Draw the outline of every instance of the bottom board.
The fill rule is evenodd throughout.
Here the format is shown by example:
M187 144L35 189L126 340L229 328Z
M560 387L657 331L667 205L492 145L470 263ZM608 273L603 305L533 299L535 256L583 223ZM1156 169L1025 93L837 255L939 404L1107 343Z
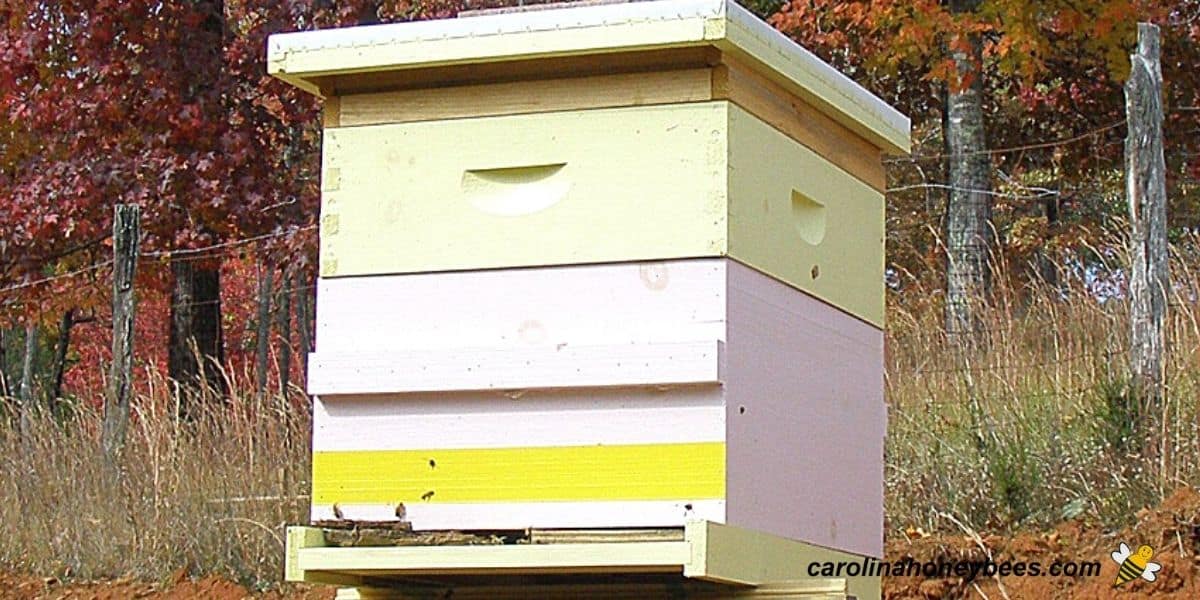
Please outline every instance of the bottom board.
M408 598L557 598L575 600L585 598L626 598L644 600L655 598L805 598L879 600L881 578L858 571L835 579L824 579L810 572L814 563L864 564L864 557L752 530L701 520L692 520L675 530L676 536L648 538L639 531L615 532L603 540L574 540L565 542L371 547L328 547L321 528L288 527L285 572L286 580L356 586L362 595L348 593L347 597ZM709 595L719 589L729 594Z

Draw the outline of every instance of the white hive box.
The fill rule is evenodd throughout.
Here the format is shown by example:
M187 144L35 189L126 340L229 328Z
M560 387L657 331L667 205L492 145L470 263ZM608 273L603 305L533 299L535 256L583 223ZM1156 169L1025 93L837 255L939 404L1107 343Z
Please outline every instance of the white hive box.
M398 504L416 529L472 529L672 527L700 517L865 555L882 553L883 153L908 149L908 120L732 3L714 0L663 0L271 36L272 73L326 98L317 348L310 360L310 392L314 394L313 519L395 520Z
M393 519L395 504L403 502L413 526L422 529L491 529L668 526L703 517L863 554L879 555L882 523L882 336L878 329L727 258L323 280L320 285L319 347L310 364L310 391L315 394L313 518L332 519L334 502L348 519Z

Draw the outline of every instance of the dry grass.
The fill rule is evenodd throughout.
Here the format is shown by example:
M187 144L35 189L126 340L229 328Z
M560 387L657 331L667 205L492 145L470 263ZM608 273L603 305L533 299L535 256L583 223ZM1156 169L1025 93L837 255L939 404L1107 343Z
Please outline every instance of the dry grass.
M887 393L890 420L887 447L887 511L890 528L920 527L931 530L950 527L946 513L980 529L1003 530L1023 526L1042 526L1077 516L1113 526L1128 522L1137 509L1160 500L1164 490L1200 482L1200 434L1197 405L1200 337L1196 294L1200 280L1179 261L1176 265L1167 326L1167 362L1165 372L1169 392L1159 418L1165 423L1159 435L1167 452L1158 460L1146 460L1133 424L1139 416L1138 404L1127 388L1128 314L1122 299L1102 300L1076 276L1053 290L1037 285L1016 293L1008 288L988 305L979 307L980 343L970 346L944 336L935 294L921 305L890 308L888 336Z
M175 412L164 394L155 393L135 399L135 415L116 483L100 452L101 414L86 407L60 423L48 414L33 415L31 429L24 438L11 427L0 430L0 522L7 524L0 540L0 565L15 571L83 578L131 575L143 579L163 579L182 567L193 573L220 573L257 588L279 580L282 569L284 524L307 519L310 417L304 402L265 401L207 405L192 422L181 422L169 416Z
M946 514L976 529L1000 530L1081 517L1118 527L1139 507L1156 501L1163 490L1200 481L1200 438L1196 406L1200 333L1195 299L1200 280L1179 262L1169 324L1168 401L1164 410L1167 454L1159 464L1142 459L1130 424L1136 412L1123 385L1128 320L1122 301L1100 302L1077 278L1054 290L1040 288L1003 293L981 311L981 341L971 349L944 337L937 294L904 293L905 305L889 309L887 383L890 417L886 478L889 528L953 529ZM234 394L235 402L210 404L191 422L177 422L167 394L155 392L135 400L135 420L117 484L107 473L99 448L100 414L85 408L61 423L47 415L33 415L30 433L23 439L10 424L0 426L0 520L7 528L0 540L0 567L18 571L84 578L125 575L158 580L183 567L194 573L220 573L256 587L277 581L281 572L283 525L307 519L310 417L304 397L253 402L251 394Z

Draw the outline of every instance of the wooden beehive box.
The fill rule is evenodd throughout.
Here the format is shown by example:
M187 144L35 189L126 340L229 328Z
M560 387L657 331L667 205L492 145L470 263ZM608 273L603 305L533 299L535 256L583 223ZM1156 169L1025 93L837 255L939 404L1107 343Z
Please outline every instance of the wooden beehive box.
M742 9L725 0L666 0L578 7L271 36L270 72L326 99L316 351L310 358L309 392L314 394L313 518L408 519L416 529L663 527L702 517L870 556L882 553L883 152L907 152L909 120Z

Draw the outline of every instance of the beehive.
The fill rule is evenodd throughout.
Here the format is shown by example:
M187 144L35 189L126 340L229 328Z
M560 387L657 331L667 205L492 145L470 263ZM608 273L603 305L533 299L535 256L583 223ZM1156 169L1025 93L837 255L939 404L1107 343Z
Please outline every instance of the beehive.
M908 150L907 119L733 3L717 0L664 0L655 2L596 5L271 36L268 61L273 74L326 98L316 351L310 358L309 390L314 396L312 518L405 519L418 529L475 529L667 527L701 517L865 555L881 555L882 519L883 153Z

